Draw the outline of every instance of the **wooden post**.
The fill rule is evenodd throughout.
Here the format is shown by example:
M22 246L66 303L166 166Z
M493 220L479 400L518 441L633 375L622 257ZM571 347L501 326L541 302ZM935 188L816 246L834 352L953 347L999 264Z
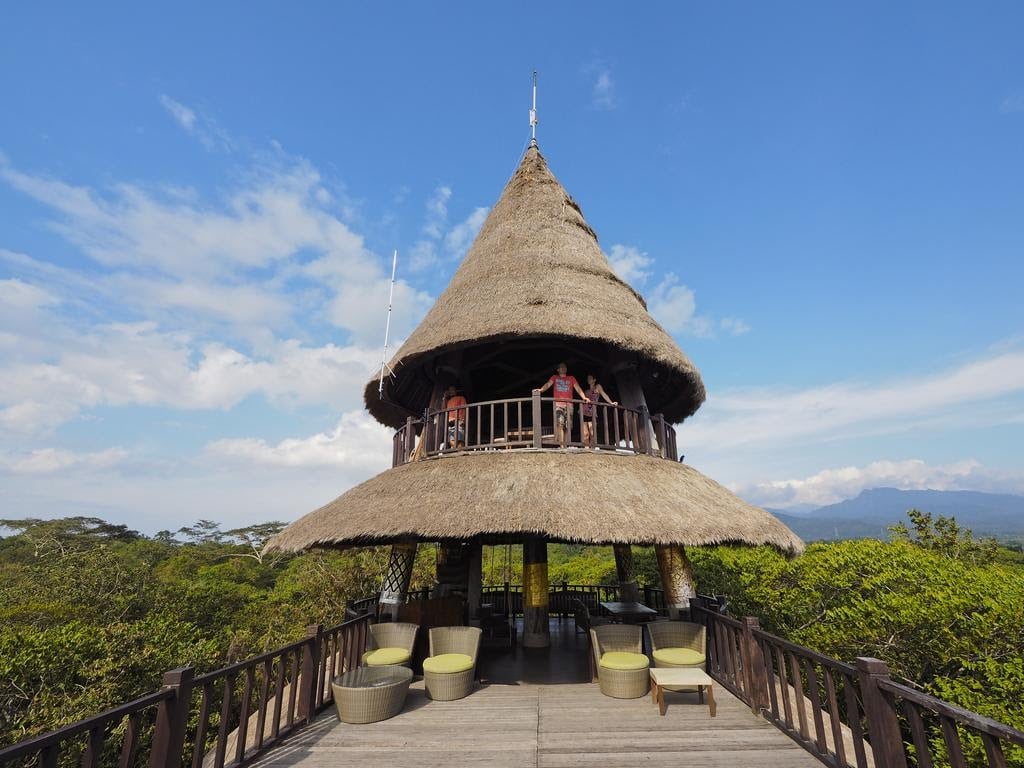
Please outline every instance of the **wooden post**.
M409 416L406 421L405 442L403 446L403 451L402 464L407 463L414 451L416 438L413 418Z
M672 455L668 445L667 430L664 414L657 414L654 418L656 425L656 432L659 450L661 458L669 458L674 461L676 460L674 455Z
M387 612L393 620L397 620L399 610L406 598L410 582L418 544L413 540L399 541L392 545L388 566L381 588L379 603L381 613Z
M896 705L892 698L879 688L878 680L890 678L887 663L873 658L857 657L856 665L867 724L867 732L873 754L875 765L890 768L907 768L906 760Z
M664 593L665 602L671 620L680 620L681 612L689 606L690 600L696 596L695 580L692 566L682 545L677 544L654 546Z
M544 648L550 646L549 607L549 588L546 540L539 537L529 537L523 541L523 644L524 648Z
M751 699L751 709L754 714L760 715L762 711L769 709L768 680L765 658L760 644L753 634L754 630L760 630L759 620L755 617L744 617L743 641L745 646L744 659L748 691Z
M532 393L532 420L533 442L533 448L542 448L542 410L541 395L537 390Z
M640 603L640 588L636 581L636 569L633 564L633 548L628 544L613 544L612 549L615 553L615 571L619 579L619 600L625 603Z
M180 768L187 725L190 713L194 673L194 667L181 667L164 673L162 680L162 688L174 690L174 695L160 704L157 710L149 764L150 768Z
M298 716L310 723L316 714L317 702L318 681L320 673L320 659L322 644L323 626L318 624L307 626L307 639L303 646L300 680L298 695Z
M469 546L468 583L467 595L468 613L468 623L472 626L480 626L480 620L479 616L482 591L482 545L478 542L472 542Z

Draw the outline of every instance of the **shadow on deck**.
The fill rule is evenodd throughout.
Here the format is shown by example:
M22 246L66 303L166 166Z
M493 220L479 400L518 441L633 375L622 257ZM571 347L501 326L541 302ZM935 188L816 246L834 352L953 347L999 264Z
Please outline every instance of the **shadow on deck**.
M649 696L629 701L602 696L596 684L589 684L586 637L575 633L572 620L552 623L552 647L548 650L486 650L480 660L481 681L470 697L448 703L427 700L421 679L414 682L403 710L396 718L368 725L339 724L332 708L321 714L311 725L251 763L262 768L308 768L376 765L391 766L575 766L588 763L599 766L672 765L726 766L730 768L787 766L812 768L820 763L770 723L753 715L747 706L716 685L717 716L711 719L707 705L698 703L696 693L669 693L667 716L661 717Z

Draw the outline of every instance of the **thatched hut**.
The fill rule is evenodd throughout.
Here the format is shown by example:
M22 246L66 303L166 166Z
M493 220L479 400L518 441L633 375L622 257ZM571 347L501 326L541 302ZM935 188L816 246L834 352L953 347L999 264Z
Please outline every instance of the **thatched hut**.
M447 547L465 547L478 558L481 543L524 542L524 587L525 620L524 644L538 646L547 643L546 541L615 544L620 582L627 591L632 580L630 545L656 545L668 603L683 606L694 591L684 546L733 542L773 546L788 553L802 550L802 542L772 515L748 504L722 486L679 461L673 426L698 410L706 395L698 369L648 312L643 297L613 272L579 206L552 174L535 143L528 150L446 290L391 360L381 396L376 378L365 386L366 407L381 423L396 428L394 466L292 524L270 542L270 548L295 551L318 546L393 544L392 569L382 600L396 600L408 584L408 570L416 542L441 542ZM584 374L593 373L617 402L590 407L579 401L568 413L533 389L547 380L561 360L585 384ZM454 384L468 404L446 409L445 389ZM471 619L479 585L466 584Z

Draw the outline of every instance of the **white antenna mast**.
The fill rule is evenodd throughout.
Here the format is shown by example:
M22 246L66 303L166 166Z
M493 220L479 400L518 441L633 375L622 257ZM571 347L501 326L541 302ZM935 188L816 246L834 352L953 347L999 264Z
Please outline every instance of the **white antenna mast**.
M529 112L531 131L531 144L536 144L536 127L538 123L537 114L537 72L534 70L533 75L532 100L532 107Z
M378 392L379 397L382 397L384 375L386 369L389 376L394 374L387 363L387 358L389 338L390 322L391 317L397 264L397 248L393 254L393 260L390 287L387 315L385 335L380 374Z

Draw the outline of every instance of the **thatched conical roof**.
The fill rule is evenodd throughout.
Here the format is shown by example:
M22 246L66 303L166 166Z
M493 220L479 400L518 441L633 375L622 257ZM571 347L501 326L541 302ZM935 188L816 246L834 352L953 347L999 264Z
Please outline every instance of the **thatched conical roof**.
M562 339L592 341L635 361L640 370L649 409L677 422L694 413L706 397L699 371L648 312L643 298L613 272L579 206L553 175L536 146L529 148L448 287L389 363L396 377L385 382L383 400L378 395L378 381L369 382L364 393L368 410L382 423L395 427L425 408L428 389L414 381L443 353L502 340L536 339L541 342Z
M312 547L384 543L410 537L430 541L481 537L493 540L536 534L560 541L600 544L608 543L709 545L720 543L766 544L794 554L804 549L801 540L768 512L747 503L725 488L687 465L644 455L627 455L605 452L516 451L471 453L409 463L374 477L287 527L269 542L268 550L299 551Z

